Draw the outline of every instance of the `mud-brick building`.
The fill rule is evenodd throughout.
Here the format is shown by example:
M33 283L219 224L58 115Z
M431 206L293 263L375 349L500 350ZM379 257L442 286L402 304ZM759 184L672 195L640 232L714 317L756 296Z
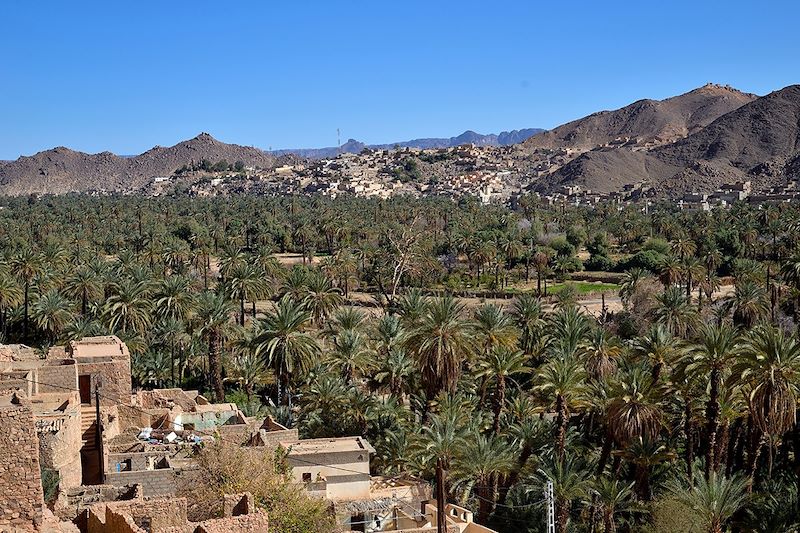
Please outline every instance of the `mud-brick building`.
M0 470L0 493L2 500L0 507L0 531L34 531L41 525L44 500L41 480L39 460L39 444L35 429L33 411L29 400L21 393L0 390Z
M115 336L86 337L79 341L71 341L66 348L66 355L72 360L77 367L77 387L80 392L81 403L90 405L94 405L94 391L99 393L101 406L109 406L131 403L131 380L130 355L127 346Z

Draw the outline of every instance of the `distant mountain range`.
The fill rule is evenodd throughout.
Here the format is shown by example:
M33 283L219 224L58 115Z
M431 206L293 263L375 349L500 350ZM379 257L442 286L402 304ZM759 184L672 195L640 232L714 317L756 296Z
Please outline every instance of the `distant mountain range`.
M687 126L688 135L644 150L628 146L595 149L586 152L540 181L536 187L543 192L562 185L577 185L597 191L614 191L627 184L646 182L669 197L692 191L712 191L725 183L750 179L757 188L800 177L800 85L793 85L759 98L727 88L708 86L682 96L705 96L684 109L691 117L714 108L695 127ZM534 138L521 145L527 149L538 140ZM714 118L716 114L728 105L734 108Z
M471 143L482 146L515 145L514 156L533 166L552 157L553 150L567 149L550 173L531 179L531 187L543 192L553 191L565 185L575 185L601 192L610 192L636 182L646 182L669 197L693 190L712 191L723 183L740 180L752 180L755 187L776 184L790 178L800 178L800 85L792 85L762 97L742 92L727 86L709 84L684 94L663 100L640 100L617 110L599 112L547 131L530 129L483 135L468 131L456 137L421 139L382 145L369 145L353 140L334 148L263 151L257 148L223 143L205 133L171 147L156 147L140 155L121 157L108 152L88 154L60 147L0 164L0 194L60 193L95 190L135 192L155 177L170 175L184 165L209 161L243 162L247 166L270 168L282 159L331 157L343 152L359 152L366 148L375 149L448 147Z
M239 160L250 166L267 167L274 165L275 158L259 149L220 142L207 133L202 133L196 137L169 147L157 146L137 156L124 157L108 152L89 154L62 147L58 147L12 161L0 164L0 193L11 195L38 193L62 194L67 192L97 190L112 191L133 191L150 182L153 177L170 175L184 165L198 164L204 159L213 163L223 160L233 163Z
M311 149L307 148L274 150L269 153L275 155L285 155L290 154L313 159L327 158L334 157L340 153L358 153L365 149L382 150L407 147L422 149L448 148L468 144L473 144L477 146L506 146L520 143L546 130L538 128L527 128L518 130L506 131L496 134L480 134L469 130L457 136L448 138L424 138L385 144L374 144L368 145L354 139L350 139L339 147L330 147Z

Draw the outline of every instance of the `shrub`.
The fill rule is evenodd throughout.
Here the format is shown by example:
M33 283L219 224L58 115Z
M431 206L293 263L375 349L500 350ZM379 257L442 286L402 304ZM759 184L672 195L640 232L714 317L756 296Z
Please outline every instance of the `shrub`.
M663 255L670 253L671 248L669 242L662 238L649 238L642 247L642 251L653 251Z
M606 256L602 255L592 255L586 262L584 266L586 270L597 271L602 271L609 272L614 270L616 264L613 260Z
M293 483L281 449L265 447L243 447L218 440L207 445L196 454L197 471L193 481L178 492L189 501L189 520L200 521L221 516L222 495L249 492L253 495L258 505L269 514L270 532L281 533L301 533L315 531L335 531L335 526L324 500L311 498L303 488Z

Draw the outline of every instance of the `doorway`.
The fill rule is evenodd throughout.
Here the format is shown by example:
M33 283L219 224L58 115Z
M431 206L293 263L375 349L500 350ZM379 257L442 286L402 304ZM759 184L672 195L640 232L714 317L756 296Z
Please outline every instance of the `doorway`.
M80 398L81 404L91 404L91 375L79 375L78 380Z

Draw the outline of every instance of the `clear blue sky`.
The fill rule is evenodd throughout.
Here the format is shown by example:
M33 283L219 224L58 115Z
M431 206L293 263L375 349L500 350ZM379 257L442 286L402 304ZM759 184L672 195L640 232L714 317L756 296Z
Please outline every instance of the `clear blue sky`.
M389 142L424 136L451 136L469 128L484 133L527 127L551 127L597 110L616 108L643 97L664 98L712 81L761 94L800 81L800 45L797 38L798 2L747 3L732 1L615 2L463 1L293 1L159 2L9 1L0 4L0 160L62 145L90 152L138 153L157 144L170 145L206 130L223 141L271 148L335 146L337 128L341 128L343 141L350 137L370 143Z

